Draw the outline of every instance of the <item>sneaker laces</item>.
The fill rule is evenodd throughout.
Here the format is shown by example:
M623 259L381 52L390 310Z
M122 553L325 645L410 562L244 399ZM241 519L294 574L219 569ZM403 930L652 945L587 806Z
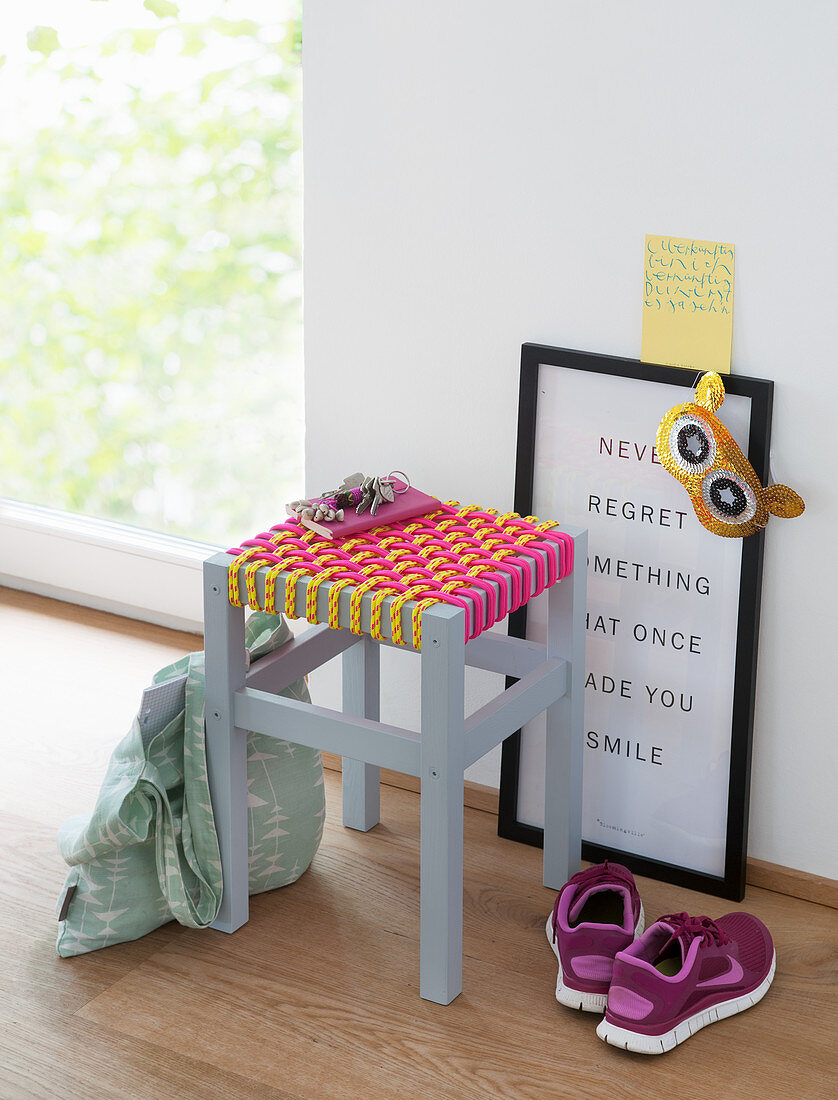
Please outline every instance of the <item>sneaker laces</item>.
M700 938L703 944L721 946L730 942L730 938L724 933L712 919L706 916L694 917L685 912L661 916L658 923L664 923L672 927L672 934L657 954L659 959L676 939L681 942L684 957L693 939Z
M552 917L552 942L556 944L558 912L561 896L568 887L577 886L583 889L603 884L612 885L621 884L627 887L632 898L636 888L632 876L626 869L619 865L611 864L608 860L580 871L571 876L559 891L554 903Z

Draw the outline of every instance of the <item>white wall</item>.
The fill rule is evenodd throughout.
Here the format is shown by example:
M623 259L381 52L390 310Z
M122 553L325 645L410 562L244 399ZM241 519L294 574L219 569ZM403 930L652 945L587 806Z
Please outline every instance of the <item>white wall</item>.
M355 0L306 0L304 7L305 275L308 490L321 491L350 470L404 469L428 492L507 508L512 505L519 348L527 340L606 353L639 356L644 233L650 232L726 241L736 244L733 371L775 379L774 476L796 487L808 504L804 519L772 522L767 532L750 829L751 856L838 878L838 742L835 714L836 551L838 532L825 426L838 397L833 269L836 253L836 7L829 3L710 2L702 6L645 1L590 3L482 0ZM391 685L384 705L392 721L411 713L412 679ZM323 698L336 690L328 676L315 685ZM478 702L488 688L482 682L471 693Z

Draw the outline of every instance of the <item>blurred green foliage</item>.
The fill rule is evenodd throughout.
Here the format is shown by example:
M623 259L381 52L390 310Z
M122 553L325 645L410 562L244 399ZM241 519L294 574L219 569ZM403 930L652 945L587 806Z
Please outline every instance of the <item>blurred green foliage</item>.
M284 502L302 493L300 15L271 26L217 17L186 23L171 0L145 0L144 7L159 17L159 27L119 31L92 50L63 50L54 29L39 26L29 33L32 74L47 65L60 82L59 122L5 141L0 150L0 472L0 495L222 543L238 540L282 518ZM218 65L225 40L238 40L234 63ZM186 80L160 80L161 65L170 75L181 61ZM114 64L123 74L114 93Z

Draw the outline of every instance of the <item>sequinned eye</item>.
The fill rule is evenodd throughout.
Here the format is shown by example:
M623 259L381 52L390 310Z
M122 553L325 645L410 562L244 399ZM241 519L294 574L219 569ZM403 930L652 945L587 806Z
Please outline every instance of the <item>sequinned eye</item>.
M716 443L714 433L708 424L695 415L687 414L676 419L669 433L669 448L672 458L686 474L701 474L713 465L716 455Z
M753 491L746 481L734 471L727 469L718 469L707 475L703 481L701 491L704 504L713 516L721 522L733 525L740 525L752 519L757 509L757 502Z

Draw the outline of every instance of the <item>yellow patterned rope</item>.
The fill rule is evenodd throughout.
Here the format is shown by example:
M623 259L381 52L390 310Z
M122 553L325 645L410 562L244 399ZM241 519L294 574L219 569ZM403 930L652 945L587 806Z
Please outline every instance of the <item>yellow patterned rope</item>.
M350 579L345 579L337 580L329 592L328 611L328 624L331 629L340 629L339 616L339 598L342 590L353 583Z
M473 576L478 576L486 571L497 572L497 565L493 559L482 559L474 564L469 566L469 573Z
M441 591L447 593L456 593L460 588L468 586L463 584L463 577L449 581L442 585Z
M256 582L256 575L263 564L258 559L248 563L245 567L245 575L248 598L248 605L251 607L259 607L259 603Z
M381 571L379 566L372 564L364 566L358 570L359 574L365 577L381 576Z
M417 572L413 573L407 573L403 575L402 580L404 584L410 587L418 587L422 590L427 589L429 583L428 579Z
M426 551L427 558L430 562L434 562L439 558L444 557L447 561L450 557L451 551L446 543L444 546L436 545Z
M461 570L453 566L448 563L445 568L433 570L435 579L439 581L448 577L457 579L458 584L468 584L468 574L463 574Z
M386 548L402 540L400 535L392 534L380 538L379 543L380 546Z
M309 623L314 624L318 624L317 609L317 600L319 587L325 582L331 579L339 572L343 570L344 566L333 566L328 568L321 574L314 576L308 583L306 597L306 618Z
M286 548L280 548L278 555L285 566L288 569L297 564L305 563L307 559L306 555L293 547L290 551Z
M333 569L337 567L345 567L345 560L339 555L331 553L322 553L317 555L317 563L321 568L328 569Z
M357 547L365 548L369 545L367 540L361 537L355 537L342 541L341 545L342 549L351 554L351 552Z
M312 574L314 568L308 564L290 572L286 579L285 584L285 612L288 618L297 618L296 609L296 583L301 577Z
M382 632L381 625L384 600L391 595L398 596L398 590L391 588L383 588L376 592L371 601L371 621L370 634L376 640L386 640L386 635Z
M275 564L270 566L266 574L265 583L265 603L264 610L270 614L277 614L276 599L276 588L279 577L285 570L284 564Z
M422 644L422 613L428 608L435 605L441 601L431 598L427 598L420 601L412 611L413 643L414 649L421 650Z
M240 608L244 606L241 596L238 577L239 569L254 556L255 548L249 548L236 557L228 568L228 595L229 601L232 605Z
M350 602L350 629L353 634L360 635L363 633L361 626L361 621L362 599L365 593L377 588L378 582L374 577L367 580L356 588L351 597Z
M406 645L403 635L401 623L401 611L404 604L416 598L418 594L426 589L426 583L412 588L409 588L394 599L390 607L391 630L393 641L398 645Z
M400 575L406 574L417 567L415 561L401 561L392 567L394 572Z

